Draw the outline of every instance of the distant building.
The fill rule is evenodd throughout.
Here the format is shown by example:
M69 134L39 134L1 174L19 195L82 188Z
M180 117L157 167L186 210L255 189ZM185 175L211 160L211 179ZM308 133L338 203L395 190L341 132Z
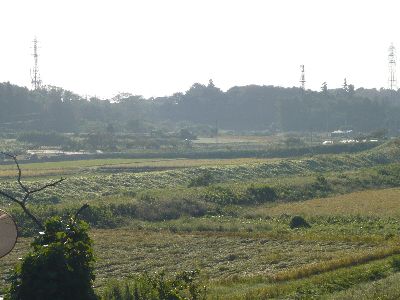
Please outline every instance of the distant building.
M332 132L331 133L331 137L340 137L347 136L353 133L353 130L336 130Z

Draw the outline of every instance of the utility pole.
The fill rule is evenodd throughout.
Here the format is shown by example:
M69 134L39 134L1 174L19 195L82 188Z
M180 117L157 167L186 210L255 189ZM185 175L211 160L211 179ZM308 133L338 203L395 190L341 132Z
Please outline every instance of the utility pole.
M38 42L36 37L35 36L33 43L33 47L34 51L32 55L33 55L34 59L34 66L32 71L31 69L31 81L33 90L38 90L41 86L42 82L40 78L40 75L38 65L38 45L37 47Z

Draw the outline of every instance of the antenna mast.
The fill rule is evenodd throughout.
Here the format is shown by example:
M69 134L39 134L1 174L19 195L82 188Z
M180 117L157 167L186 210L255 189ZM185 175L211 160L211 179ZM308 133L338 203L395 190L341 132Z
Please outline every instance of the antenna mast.
M389 79L388 81L389 85L389 89L394 90L395 90L397 86L396 73L396 54L394 45L392 43L389 48L388 62L389 70Z
M348 79L344 78L343 89L346 93L347 91L348 93L349 87L347 83L347 80Z
M33 45L34 53L32 54L34 58L34 67L32 71L31 69L31 80L32 86L34 90L38 90L41 86L42 81L41 81L39 72L38 63L38 48L37 46L38 42L36 37L35 36L33 43Z
M301 75L300 80L301 86L301 88L304 92L305 88L305 84L306 82L305 78L305 74L304 65L300 65Z

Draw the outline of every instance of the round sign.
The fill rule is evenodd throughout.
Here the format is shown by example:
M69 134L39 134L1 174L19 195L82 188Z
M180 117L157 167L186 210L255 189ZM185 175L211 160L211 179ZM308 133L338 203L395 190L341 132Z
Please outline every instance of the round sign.
M16 243L18 234L17 229L17 227L13 219L9 214L2 210L0 210L0 258L3 257L9 253L14 247Z

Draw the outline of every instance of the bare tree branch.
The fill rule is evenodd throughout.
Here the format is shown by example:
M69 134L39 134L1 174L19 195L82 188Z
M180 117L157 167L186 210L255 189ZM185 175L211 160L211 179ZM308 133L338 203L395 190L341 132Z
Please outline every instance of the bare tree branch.
M21 180L22 176L22 172L20 167L16 156L5 152L0 152L2 154L12 159L17 167L18 173L17 181L19 185L24 192L24 195L21 200L5 192L0 190L0 195L20 205L24 212L38 225L40 229L44 229L44 225L38 220L38 218L31 213L26 206L28 200L31 195L38 192L42 191L47 188L55 186L65 180L65 177L58 180L44 185L38 188L33 189L29 189L26 185L23 184ZM82 207L78 212L82 211Z
M89 207L89 203L88 205L87 203L83 205L75 214L73 220L75 222L79 215L83 210L88 208Z
M22 205L20 204L21 207L26 214L37 224L40 229L44 230L45 228L42 222L35 216L29 211L25 205Z
M44 229L44 227L42 223L28 210L26 206L24 201L19 200L13 196L5 192L0 190L0 195L18 204L29 217L37 224L40 229Z
M9 199L17 203L20 203L20 201L9 194L5 192L0 190L0 195L4 196L4 197Z
M22 175L22 171L21 170L16 156L8 153L2 152L0 152L2 154L9 157L9 158L13 159L15 164L16 164L18 170L18 174L17 181L21 188L26 192L28 192L28 188L24 185L22 184L21 179Z
M66 181L66 178L62 178L58 180L51 183L49 183L43 186L36 189L29 190L29 192L28 192L30 195L34 193L39 192L47 188L56 186L58 184L64 181L65 179Z

